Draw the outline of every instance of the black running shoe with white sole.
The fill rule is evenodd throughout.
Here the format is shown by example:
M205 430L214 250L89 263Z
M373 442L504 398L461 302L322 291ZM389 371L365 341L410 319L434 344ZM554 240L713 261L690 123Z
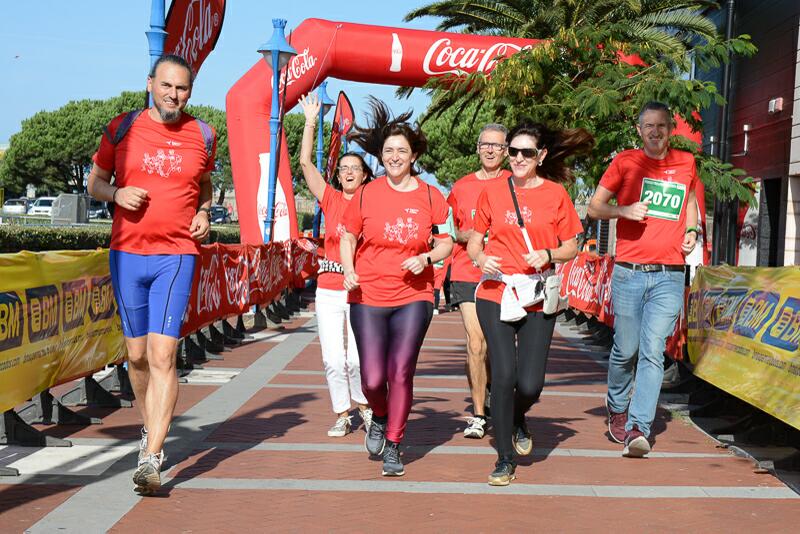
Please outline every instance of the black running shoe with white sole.
M384 450L386 441L385 438L386 422L377 421L374 417L365 437L365 447L368 453L372 455L378 456L382 454Z
M383 451L383 468L382 472L383 476L400 476L404 475L404 467L400 455L398 443L387 441Z

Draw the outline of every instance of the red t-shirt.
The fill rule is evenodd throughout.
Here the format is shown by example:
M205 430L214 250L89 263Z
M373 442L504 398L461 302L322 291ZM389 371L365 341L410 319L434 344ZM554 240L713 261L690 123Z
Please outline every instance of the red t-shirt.
M199 126L192 116L184 114L176 124L164 124L153 121L146 109L137 118L124 138L115 147L104 134L93 160L100 168L116 174L115 183L118 187L135 186L148 190L148 201L137 211L130 211L116 205L112 227L111 249L143 255L170 254L199 254L199 243L191 237L189 227L198 207L200 176L213 170L216 150L216 136L211 158L207 154L204 139ZM111 121L108 128L112 137L126 114L121 114Z
M465 176L455 182L448 197L448 202L452 208L454 224L458 230L465 232L472 229L477 205L477 200L487 184L499 179L506 180L512 174L507 170L502 170L496 179L482 180L474 173ZM451 269L451 281L476 282L480 280L481 274L480 270L469 257L466 251L466 243L460 243L456 242L453 249Z
M321 203L321 208L325 218L325 235L324 242L325 258L341 264L340 241L346 230L342 222L343 215L350 201L344 198L343 193L326 184ZM344 290L342 273L324 272L319 275L317 281L318 287L333 290Z
M537 271L529 266L522 256L529 253L518 224L516 213L507 180L496 180L486 186L479 198L473 229L482 235L489 230L488 242L484 251L486 255L500 257L501 271L505 274L533 274ZM584 229L568 193L562 185L545 179L542 184L534 188L515 188L521 214L534 250L558 248L560 242L575 238ZM505 285L501 281L486 280L480 285L475 297L500 303ZM532 311L542 310L542 305L538 304L525 309ZM543 271L552 267L545 265Z
M641 149L625 150L616 156L600 181L600 185L614 193L620 206L630 205L647 197L651 200L646 218L641 222L618 218L616 229L616 260L634 263L680 265L686 263L681 249L686 227L686 200L698 181L694 156L689 152L671 149L663 160L651 159Z
M418 189L407 192L396 191L388 183L387 178L380 177L358 190L346 210L343 220L346 230L359 238L355 256L355 270L359 277L360 287L349 293L349 303L361 303L373 306L400 306L416 301L433 301L433 266L427 266L418 276L401 268L402 262L410 257L429 251L432 226L445 223L448 213L448 206L441 191L417 178Z

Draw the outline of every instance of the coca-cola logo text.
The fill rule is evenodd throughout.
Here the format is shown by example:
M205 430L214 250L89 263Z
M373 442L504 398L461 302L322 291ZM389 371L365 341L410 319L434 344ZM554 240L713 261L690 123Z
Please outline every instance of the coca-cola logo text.
M317 63L318 58L310 53L310 48L305 48L302 52L297 54L288 64L286 68L287 70L286 74L280 76L279 87L279 92L283 93L285 88L293 84L309 71L314 68ZM271 88L273 83L272 78L270 78Z
M223 257L223 261L226 284L226 295L228 304L231 305L245 306L249 300L249 278L247 274L248 267L246 258L239 256L232 258L226 254Z
M219 309L221 299L220 282L218 277L216 276L219 262L218 256L214 254L208 267L202 266L200 272L200 276L197 295L197 314L199 315L205 312L214 312Z
M450 73L460 75L472 72L491 72L498 60L523 50L531 49L532 45L521 46L510 43L496 43L486 48L478 48L452 47L450 38L442 38L433 43L425 55L423 69L426 74L436 76Z
M199 64L211 50L206 47L214 37L220 24L220 14L212 11L212 4L210 0L192 0L187 7L184 18L184 25L179 39L171 53L182 57L187 60L195 72L199 69Z

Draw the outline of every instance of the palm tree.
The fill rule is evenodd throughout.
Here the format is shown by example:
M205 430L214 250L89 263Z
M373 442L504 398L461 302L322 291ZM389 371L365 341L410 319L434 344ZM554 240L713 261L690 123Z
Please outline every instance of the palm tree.
M426 16L442 18L437 29L443 31L462 31L466 33L501 35L537 39L551 38L563 32L587 27L604 28L611 31L617 41L655 48L660 54L681 57L696 43L716 40L719 35L715 24L703 14L709 8L718 7L717 2L707 0L446 0L425 5L408 13L404 20L409 21Z

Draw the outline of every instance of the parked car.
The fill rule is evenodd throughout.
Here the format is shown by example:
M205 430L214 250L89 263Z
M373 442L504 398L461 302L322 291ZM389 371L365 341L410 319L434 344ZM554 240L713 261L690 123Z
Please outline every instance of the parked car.
M213 224L227 224L231 223L231 218L226 208L222 206L211 206L210 221Z
M9 199L4 202L2 209L3 215L23 215L27 213L28 209L28 204L29 202L27 198L16 198L14 199Z
M28 215L43 215L50 216L52 211L52 206L57 197L40 197L35 199L28 211Z
M88 219L106 219L110 218L110 214L106 204L107 203L91 198L89 202L88 211Z

